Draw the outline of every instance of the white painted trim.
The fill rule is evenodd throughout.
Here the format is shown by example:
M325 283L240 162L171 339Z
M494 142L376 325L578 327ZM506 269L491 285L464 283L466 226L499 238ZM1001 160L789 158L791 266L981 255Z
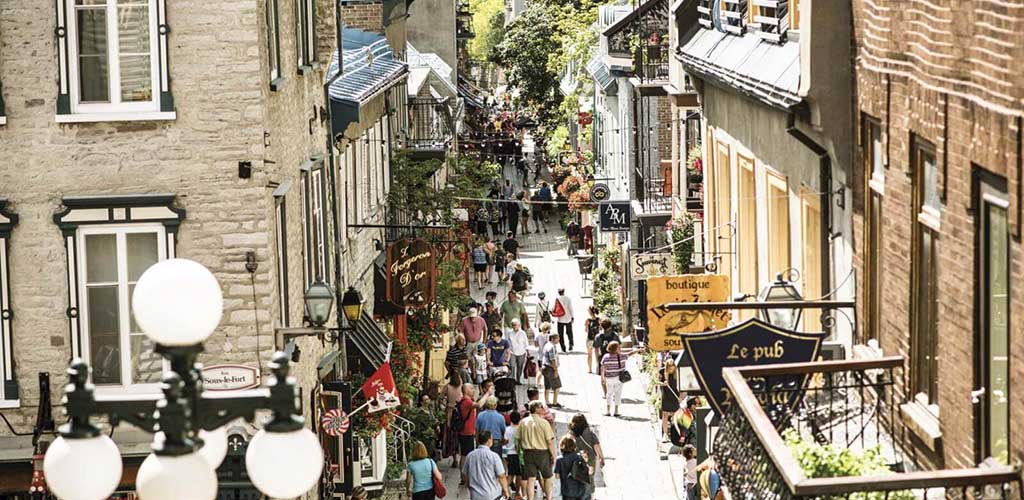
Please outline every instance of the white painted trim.
M0 115L0 125L6 125L7 121L7 120L6 116Z
M112 122L149 121L167 121L176 119L176 112L144 111L146 112L120 112L98 113L60 114L55 115L55 123L79 123Z
M20 408L20 399L18 400L0 400L0 409L13 409Z
M869 181L869 187L874 191L881 195L884 195L884 177L878 176L877 174L873 174Z

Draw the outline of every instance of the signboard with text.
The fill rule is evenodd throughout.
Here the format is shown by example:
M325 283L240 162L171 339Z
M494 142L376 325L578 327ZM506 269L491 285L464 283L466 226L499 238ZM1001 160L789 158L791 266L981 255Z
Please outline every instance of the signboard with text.
M402 239L393 243L388 247L386 264L387 278L387 297L390 302L400 307L424 305L434 300L436 279L436 260L435 251L432 245L424 239Z
M646 280L652 277L659 276L673 275L677 273L677 268L676 261L672 254L668 252L659 252L655 253L642 253L634 254L631 259L631 267L630 275L637 280Z
M254 367L242 365L226 364L204 366L201 373L204 390L217 391L232 391L249 389L260 386L259 371Z
M628 201L609 201L600 203L599 210L600 230L607 232L630 231L631 227L631 203Z
M647 278L647 316L649 336L649 346L656 351L678 350L683 348L683 336L687 334L711 331L725 328L731 318L731 312L727 310L669 311L661 309L663 304L689 302L723 302L729 300L730 285L728 276L712 274L696 274L692 275L658 276Z
M740 325L714 332L686 335L684 339L686 352L690 359L699 384L719 415L731 404L732 395L722 376L722 368L783 363L811 362L817 359L821 345L828 334L796 332L773 326L753 317ZM775 406L790 408L796 403L799 391L791 390L757 393L763 406ZM773 376L770 381L772 387L802 387L808 375L796 374L783 376ZM754 384L766 382L752 378L747 381Z

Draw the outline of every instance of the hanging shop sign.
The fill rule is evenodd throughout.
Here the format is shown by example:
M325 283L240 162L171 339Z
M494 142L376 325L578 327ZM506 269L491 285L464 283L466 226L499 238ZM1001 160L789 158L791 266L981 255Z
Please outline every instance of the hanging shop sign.
M716 332L686 335L684 339L685 347L701 387L719 415L724 415L724 411L732 403L732 396L722 376L722 368L783 363L801 363L814 361L818 356L821 344L828 334L798 332L776 327L755 317L739 325ZM781 390L772 392L763 392L756 395L765 407L783 409L792 408L798 401L799 390ZM803 374L773 376L770 381L750 379L751 382L769 383L774 387L803 387L808 375Z
M260 383L259 370L254 367L242 365L227 364L205 366L202 371L203 385L205 390L216 391L235 391L248 389L258 387Z
M610 196L610 189L607 184L603 183L595 183L590 189L589 195L592 202L598 202L598 203L606 201Z
M652 277L673 275L677 274L677 268L676 261L672 254L667 252L658 252L656 253L638 253L633 255L631 261L632 268L631 275L635 280L647 280Z
M610 232L627 231L631 230L631 205L630 201L608 201L600 203L599 209L600 213L600 227L602 231Z
M660 307L664 304L686 302L723 302L729 300L730 285L728 276L711 274L696 274L692 275L656 276L648 278L646 287L647 295L647 314L649 337L649 347L657 351L679 350L683 348L683 337L687 334L717 330L725 328L731 318L731 311L725 310L669 311Z
M388 247L386 263L387 277L387 296L389 301L400 307L423 305L433 301L435 296L436 274L436 259L435 250L430 243L423 239L402 239L393 243Z
M348 416L342 409L338 408L324 412L321 418L321 429L328 435L337 437L343 434L348 430L350 423Z

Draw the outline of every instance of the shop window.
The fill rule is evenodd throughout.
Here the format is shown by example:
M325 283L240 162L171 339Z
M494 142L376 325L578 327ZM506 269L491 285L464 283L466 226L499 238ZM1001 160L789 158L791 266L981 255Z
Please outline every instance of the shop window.
M937 174L935 148L930 144L916 137L912 141L911 162L913 170L913 202L916 216L912 254L911 349L911 376L912 388L923 403L932 405L937 403L937 370L939 361L937 356L938 300L938 251Z

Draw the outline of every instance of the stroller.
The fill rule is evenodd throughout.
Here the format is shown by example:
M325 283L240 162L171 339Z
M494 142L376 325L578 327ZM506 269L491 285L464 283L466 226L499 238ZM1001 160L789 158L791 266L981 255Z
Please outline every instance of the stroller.
M517 403L516 388L516 380L510 373L506 373L503 377L497 378L494 382L495 395L498 401L496 410L500 413L506 413L514 410L518 407Z

